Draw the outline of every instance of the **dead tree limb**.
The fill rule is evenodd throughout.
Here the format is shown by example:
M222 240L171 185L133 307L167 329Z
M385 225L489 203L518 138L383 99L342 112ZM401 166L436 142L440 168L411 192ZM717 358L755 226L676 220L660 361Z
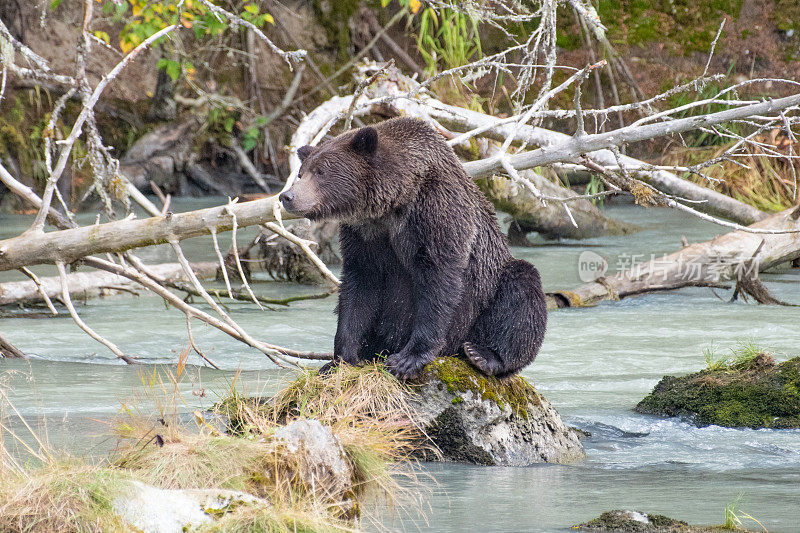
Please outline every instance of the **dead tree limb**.
M45 297L55 299L60 298L62 290L60 277L42 277L37 279L41 286L41 290L37 285L36 281L17 281L0 283L0 305L42 302ZM67 273L67 284L70 295L82 298L98 296L104 293L107 287L114 287L116 291L138 287L135 283L119 275L101 271L86 271ZM174 263L151 265L149 268L165 280L173 282L186 279L181 265ZM191 263L193 271L201 278L213 278L217 266L215 262Z
M25 266L38 264L62 262L69 263L90 255L122 251L140 247L166 243L171 239L183 240L187 238L233 229L233 221L227 209L235 213L239 228L274 221L273 206L278 203L275 196L259 200L215 207L183 213L162 215L141 220L130 218L92 226L88 226L53 232L20 236L0 241L0 271L16 269ZM290 214L284 213L283 218L294 218Z
M800 95L743 106L718 113L652 124L632 126L594 135L572 136L542 128L519 123L520 117L501 119L460 107L448 105L420 91L421 85L393 68L389 73L367 90L368 98L361 98L352 112L357 116L388 108L405 116L414 116L436 124L442 122L469 132L452 140L451 144L460 143L475 135L484 135L504 142L510 138L518 142L538 145L538 149L506 156L511 166L518 170L551 164L555 166L579 160L585 154L593 161L603 166L618 166L621 162L631 174L663 192L693 202L693 209L745 224L751 224L768 216L760 210L725 195L683 179L665 170L656 169L644 162L622 155L618 158L611 149L624 144L737 119L752 113L763 114L800 104ZM347 112L352 103L352 96L337 96L323 103L305 117L294 134L290 148L290 166L293 170L286 184L292 183L300 164L295 150L305 144L316 144ZM504 171L503 161L497 157L464 163L469 176L477 178ZM368 63L360 69L367 76L382 66Z
M12 358L27 359L26 355L12 344L0 333L0 358Z
M760 234L743 231L734 231L705 242L689 245L674 253L639 264L634 264L631 268L611 276L602 277L571 290L558 291L548 294L548 308L592 306L603 300L615 300L642 293L672 290L690 286L715 286L744 277L748 277L778 265L800 257L800 233ZM752 227L761 229L784 230L800 229L800 208L795 207L773 215L762 221L755 223Z
M283 355L300 359L321 360L327 360L331 359L331 354L298 351L243 337L237 330L221 320L199 309L192 307L152 278L146 274L136 269L94 257L86 257L85 262L88 266L114 273L135 281L155 294L162 297L168 303L177 309L214 327L234 338L266 354L278 353Z
M92 338L105 346L111 351L120 359L128 364L136 364L135 360L128 356L123 352L112 342L103 337L87 325L80 317L75 309L71 299L67 283L67 277L65 266L63 262L57 262L56 265L58 270L62 288L61 297L75 323Z

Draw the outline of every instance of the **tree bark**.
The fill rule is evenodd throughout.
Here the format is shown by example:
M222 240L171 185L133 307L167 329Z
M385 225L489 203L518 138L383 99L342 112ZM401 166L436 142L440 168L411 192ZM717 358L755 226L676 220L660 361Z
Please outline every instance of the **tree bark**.
M705 242L690 245L677 252L632 267L615 275L599 278L595 281L584 284L571 291L559 291L548 294L548 308L592 306L603 300L616 300L629 296L650 292L672 290L689 286L713 286L745 276L764 271L779 264L791 261L800 257L800 233L758 234L742 231L734 231ZM794 207L749 226L753 228L779 230L800 230L800 207Z
M274 196L256 201L232 204L183 213L158 216L140 220L130 218L93 226L88 226L46 233L26 233L16 237L0 241L0 271L16 269L25 266L62 261L67 264L90 255L122 251L134 248L165 243L172 239L181 240L196 236L210 234L213 230L219 232L232 230L233 224L232 212L236 217L238 228L275 221L274 209L278 196ZM285 212L281 216L288 219L297 217Z
M573 200L568 203L552 202L545 202L535 197L529 189L504 177L490 176L476 181L482 191L497 209L512 216L514 221L509 231L509 241L515 245L526 245L525 233L536 232L546 239L566 238L571 239L583 239L609 235L629 234L637 231L638 227L606 217L596 206L586 199ZM560 198L572 198L579 195L545 178L530 168L519 172L520 176L532 182L544 196ZM498 147L489 145L484 152L489 158L497 153Z
M0 358L15 358L26 359L25 354L13 345L0 333Z

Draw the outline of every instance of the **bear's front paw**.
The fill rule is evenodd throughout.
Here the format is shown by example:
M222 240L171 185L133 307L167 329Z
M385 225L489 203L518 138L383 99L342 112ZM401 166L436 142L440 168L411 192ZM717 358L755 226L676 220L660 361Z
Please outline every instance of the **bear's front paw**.
M418 376L425 365L433 359L433 357L427 357L427 354L421 355L413 355L401 350L401 352L389 355L386 360L385 366L397 379L406 380L412 379Z

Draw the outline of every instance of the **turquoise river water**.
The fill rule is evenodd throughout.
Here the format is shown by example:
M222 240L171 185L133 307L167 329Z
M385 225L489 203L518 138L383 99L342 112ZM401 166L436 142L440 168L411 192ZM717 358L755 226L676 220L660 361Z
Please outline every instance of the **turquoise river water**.
M525 468L478 467L450 464L422 464L419 479L423 518L410 511L385 518L381 527L389 530L558 532L615 507L664 514L696 524L722 523L726 504L739 498L739 509L757 518L770 532L800 532L800 431L696 428L678 419L662 419L633 413L632 408L665 375L696 371L706 365L701 351L712 344L720 353L748 341L772 351L779 360L800 354L800 309L727 302L731 291L718 291L724 302L706 288L693 288L600 304L597 308L552 311L546 341L537 360L523 372L562 414L567 423L589 431L586 460L572 465L547 465ZM87 455L100 455L112 445L106 422L141 388L140 370L118 363L111 353L81 332L69 318L24 318L8 308L0 316L0 329L15 345L37 357L28 361L0 360L0 384L19 413L60 448ZM579 285L578 256L588 249L606 258L612 267L633 257L645 258L679 249L682 235L692 242L704 241L726 230L666 209L609 208L611 215L643 226L636 235L514 249L515 256L532 261L540 270L547 290ZM152 363L174 363L187 344L184 315L167 309L160 299L144 294L90 300L78 310L85 321L130 354ZM222 370L204 369L196 359L183 383L189 408L208 406L229 388L236 370L242 371L236 387L252 393L270 393L291 378L291 371L278 369L260 354L197 322L193 327L195 338ZM284 309L261 311L246 302L230 304L231 314L249 332L272 343L307 350L331 351L335 328L335 297L297 302ZM800 270L781 269L762 277L777 298L800 304ZM285 283L257 283L258 293L279 296L316 292L311 288ZM0 239L18 234L30 223L30 217L0 214ZM211 260L214 252L206 238L195 238L184 244L191 261ZM170 249L159 247L142 251L140 257L151 263L174 261ZM208 205L208 201L179 201L181 211ZM23 279L19 273L0 273L0 281ZM36 271L51 276L54 269L44 266ZM205 398L191 393L205 389ZM253 233L243 232L240 243Z

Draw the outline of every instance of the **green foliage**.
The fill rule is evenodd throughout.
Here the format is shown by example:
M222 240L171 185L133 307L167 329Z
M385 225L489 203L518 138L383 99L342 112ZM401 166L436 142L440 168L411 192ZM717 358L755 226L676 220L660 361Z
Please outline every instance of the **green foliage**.
M772 17L779 31L784 32L784 61L795 61L800 60L800 3L795 0L775 0L775 8L772 12Z
M597 5L597 12L607 29L606 35L611 43L624 50L627 46L641 46L656 42L666 44L672 52L688 55L694 52L707 53L719 27L722 18L728 16L738 18L744 0L710 0L699 2L692 0L598 0ZM559 30L558 41L559 45L568 49L576 49L582 47L583 43L571 13L564 8L564 12L559 14ZM789 3L795 0L782 0Z
M428 72L434 75L442 66L445 70L467 64L482 55L481 41L478 29L478 19L474 16L448 8L443 8L438 11L432 7L423 9L420 18L417 45L419 51L425 61Z
M115 23L124 22L118 36L119 46L123 52L128 52L154 34L170 25L179 24L192 29L196 38L200 39L223 35L230 27L230 21L222 15L215 13L198 0L126 0L118 5L111 0L105 0L102 9L103 14ZM268 24L274 24L274 18L268 13L261 12L255 0L249 0L236 9L225 0L215 0L215 4L231 12L237 13L243 19L261 28ZM164 70L175 82L183 73L190 74L195 70L191 62L166 59L162 59L158 64L158 68ZM111 43L111 38L106 32L96 31L94 35L107 43ZM161 39L160 43L168 47L173 56L178 56L178 50L172 47L169 40Z
M255 148L257 144L262 137L264 126L268 123L266 117L260 116L255 118L254 124L245 131L242 140L242 147L245 151L249 151Z
M713 98L722 91L729 88L732 84L729 76L733 70L735 65L731 65L725 78L721 80L707 83L696 93L680 93L673 96L668 100L670 109ZM701 130L694 130L681 135L687 147L715 146L730 143L729 139ZM690 108L674 115L677 119L708 114L727 110L729 106L716 103L709 103ZM727 130L735 134L743 134L743 129L741 125L734 123L723 123L716 128ZM723 100L737 96L735 91L731 91L722 96Z
M589 181L586 186L585 193L587 195L597 194L605 190L605 186L603 182L596 175L592 174ZM605 200L601 197L597 198L594 198L591 200L593 204L603 206Z
M715 349L713 344L703 350L703 354L707 365L707 370L716 371L745 366L761 354L765 353L765 349L759 348L752 340L738 341L736 348L731 348L728 354L719 354Z

